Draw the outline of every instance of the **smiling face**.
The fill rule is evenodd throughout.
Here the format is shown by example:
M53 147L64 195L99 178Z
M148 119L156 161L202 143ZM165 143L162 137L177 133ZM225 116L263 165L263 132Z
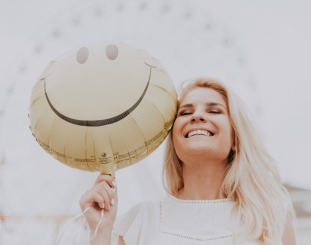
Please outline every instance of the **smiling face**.
M143 159L153 152L164 140L170 130L176 115L177 95L175 88L168 74L160 62L146 51L123 43L112 44L101 42L78 47L51 61L39 78L32 90L29 115L30 121L30 128L39 145L56 159L71 167L89 171L99 171L103 174L114 174L116 170L130 166Z
M148 55L146 51L136 49L120 43L117 46L112 44L108 45L100 43L95 45L89 45L89 47L82 47L69 55L65 54L51 63L47 70L42 74L40 78L44 83L44 92L48 103L54 113L64 120L70 123L83 126L101 126L111 124L121 120L131 113L140 103L143 99L147 91L155 69L160 67L159 62ZM113 104L115 106L105 106Z
M228 109L225 101L221 95L213 89L207 88L195 88L186 94L180 101L176 119L173 128L173 141L176 153L179 158L182 162L190 162L196 159L199 161L207 161L211 160L216 161L222 161L226 162L231 148L233 149L233 143L232 128L229 119ZM208 137L206 132L210 132ZM196 130L195 134L192 133Z

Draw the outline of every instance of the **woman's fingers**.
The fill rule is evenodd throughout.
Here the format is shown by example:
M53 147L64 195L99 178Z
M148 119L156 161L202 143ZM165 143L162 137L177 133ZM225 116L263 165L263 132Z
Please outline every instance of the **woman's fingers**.
M80 201L80 206L83 212L89 207L92 207L90 211L85 213L84 215L91 229L95 230L101 218L103 221L99 229L103 229L104 226L110 226L115 220L116 215L117 211L117 195L115 179L108 175L99 175L93 187L87 191L81 196ZM101 212L104 208L105 211L110 211L103 217L101 217Z
M117 199L116 200L115 194L116 188L117 186L115 178L109 175L101 175L103 174L99 175L95 182L94 186L98 192L103 198L105 203L105 209L108 210L112 207L110 206L115 204Z
M109 210L109 207L110 199L106 189L103 184L101 185L100 185L98 190L96 191L103 197L105 204L105 209L108 210Z
M105 181L112 187L116 187L116 182L115 178L109 175L101 175L103 174L99 175L95 182L94 186L98 184L103 181Z
M95 186L97 192L103 197L105 204L105 208L106 210L110 210L112 204L113 206L115 202L115 195L112 189L107 183L108 182L103 181Z
M97 193L94 193L94 195L93 200L98 203L98 204L100 208L104 208L104 204L105 206L104 201L104 200L102 196Z
M115 179L112 177L108 175L100 175L97 179L94 186L83 195L82 196L80 200L80 204L81 208L83 211L88 207L93 206L95 201L96 202L100 208L105 208L105 210L110 210L112 206L116 204L117 202L117 198L115 193L117 188L116 189Z
M102 208L104 203L104 199L100 194L95 191L91 189L81 196L79 203L82 210L83 212L86 208L91 207L94 203L94 202L98 203L99 207L101 207Z

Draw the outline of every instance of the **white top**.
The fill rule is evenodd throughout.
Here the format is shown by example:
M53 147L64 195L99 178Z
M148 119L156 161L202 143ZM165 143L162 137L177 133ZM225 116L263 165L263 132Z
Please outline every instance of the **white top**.
M143 202L137 204L116 221L113 228L112 239L112 244L117 244L117 239L119 235L124 236L125 245L161 245L166 244L175 245L233 245L232 227L230 223L230 213L235 203L229 199L205 200L181 200L167 193L162 200ZM248 241L240 239L235 244L244 245L260 245L259 241ZM236 232L240 230L241 225L236 225ZM234 218L237 217L234 213ZM279 245L282 245L281 240Z

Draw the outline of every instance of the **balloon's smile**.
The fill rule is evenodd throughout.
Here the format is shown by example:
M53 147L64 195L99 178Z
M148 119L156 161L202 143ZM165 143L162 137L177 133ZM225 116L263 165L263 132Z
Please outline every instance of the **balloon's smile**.
M44 80L44 90L47 101L51 108L54 112L56 114L61 118L66 121L73 124L81 126L89 126L93 127L100 126L108 125L119 121L121 120L131 113L140 103L144 97L148 88L150 81L152 68L158 68L155 66L150 65L145 62L144 62L146 65L150 67L150 69L149 78L145 88L142 94L135 104L127 110L120 114L114 117L106 119L98 120L82 120L70 118L66 116L61 113L54 107L50 101L46 91L46 79L51 73L47 76L40 80Z

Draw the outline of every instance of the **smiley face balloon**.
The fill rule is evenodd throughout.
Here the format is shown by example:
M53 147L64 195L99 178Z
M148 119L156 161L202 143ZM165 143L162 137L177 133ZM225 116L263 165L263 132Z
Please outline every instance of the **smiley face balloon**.
M31 99L29 111L30 127L33 135L42 148L56 159L70 167L92 172L96 171L114 176L116 170L129 166L145 158L157 148L164 140L171 128L176 115L177 95L173 84L168 74L158 60L153 57L144 50L133 47L123 43L96 43L78 47L56 59L50 62L32 89Z

